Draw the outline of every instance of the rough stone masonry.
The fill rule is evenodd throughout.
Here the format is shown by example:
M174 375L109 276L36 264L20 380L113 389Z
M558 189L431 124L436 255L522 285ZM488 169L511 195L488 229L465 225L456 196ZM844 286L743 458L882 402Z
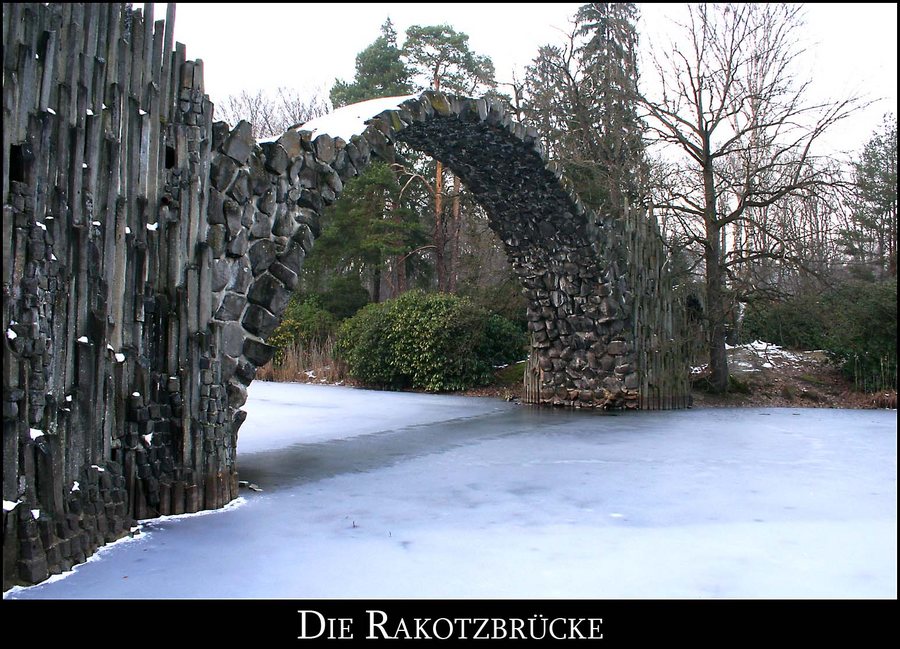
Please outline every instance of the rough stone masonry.
M349 141L292 129L273 142L255 143L248 122L230 126L213 120L213 107L203 91L203 62L187 60L184 45L173 43L174 4L165 21L119 4L3 4L3 496L3 585L33 584L82 562L97 548L129 533L136 519L222 507L237 496L236 442L250 381L276 350L265 342L278 323L320 229L322 213L373 157L392 161L394 142L404 142L445 162L477 196L503 242L528 299L537 402L582 407L684 407L687 391L679 370L670 299L660 301L662 254L652 231L606 221L584 207L543 152L536 132L513 121L498 102L426 92L376 116Z

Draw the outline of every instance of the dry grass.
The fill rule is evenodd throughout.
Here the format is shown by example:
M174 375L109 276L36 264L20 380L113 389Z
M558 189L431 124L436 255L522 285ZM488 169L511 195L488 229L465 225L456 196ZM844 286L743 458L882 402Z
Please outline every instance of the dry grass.
M347 366L334 356L334 340L330 337L321 343L314 342L308 345L293 343L282 350L280 361L271 361L258 369L256 379L267 381L335 384L344 382L347 377Z

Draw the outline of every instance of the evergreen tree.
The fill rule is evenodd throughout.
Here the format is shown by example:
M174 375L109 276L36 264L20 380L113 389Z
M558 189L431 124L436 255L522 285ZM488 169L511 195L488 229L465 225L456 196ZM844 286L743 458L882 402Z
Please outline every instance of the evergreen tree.
M305 265L304 276L307 289L324 290L333 278L353 276L370 286L373 302L381 301L383 279L386 270L392 270L399 278L388 282L399 293L406 289L405 273L408 253L422 243L417 214L410 207L410 202L403 197L398 177L389 166L373 162L359 176L348 181L340 198L325 214L323 232ZM381 28L381 35L357 55L354 82L337 81L331 89L331 100L336 107L376 98L409 94L412 90L410 70L402 59L392 22L388 18Z
M857 261L874 266L879 276L897 276L897 121L894 115L886 115L880 128L866 144L859 159L854 165L855 193L851 218L851 227L843 232L843 239L848 253L855 257Z
M412 92L412 86L410 81L411 73L401 57L401 51L397 46L397 34L389 17L381 27L381 36L356 56L356 71L354 80L351 84L338 79L332 89L330 95L332 102L336 108L375 98L407 95Z
M643 133L644 129L637 115L638 80L637 51L638 37L635 25L638 18L637 10L633 3L594 3L581 6L576 17L577 33L586 39L580 50L590 97L594 98L591 121L597 128L595 177L598 182L601 201L615 214L626 199L631 205L643 202L648 173L644 150Z
M447 25L427 26L413 25L407 31L407 38L404 48L404 53L425 88L470 96L495 87L494 66L489 57L476 54L468 46L469 37ZM443 163L435 161L435 181L432 188L434 199L434 225L432 231L432 240L435 252L435 264L439 291L455 292L457 286L458 268L460 255L460 234L463 220L460 196L462 189L459 179L454 176L449 216L445 214L445 188Z
M372 302L381 302L382 275L390 258L403 255L421 245L424 238L416 212L404 206L400 196L401 188L391 168L382 162L371 162L365 173L348 182L341 197L326 213L327 222L304 268L321 280L324 276L355 276L365 283L371 283Z
M615 216L621 215L625 202L636 204L644 202L648 174L643 141L643 129L636 110L638 73L636 53L638 39L636 29L637 11L631 3L596 3L581 6L565 46L543 46L527 72L524 114L542 135L551 157L561 162L577 193L589 206Z

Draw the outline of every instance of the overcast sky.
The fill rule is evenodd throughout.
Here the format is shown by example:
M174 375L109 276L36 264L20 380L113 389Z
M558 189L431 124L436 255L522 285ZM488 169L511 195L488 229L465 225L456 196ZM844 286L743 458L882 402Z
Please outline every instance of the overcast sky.
M492 57L498 81L510 81L514 72L519 79L543 43L560 44L580 3L459 4L405 3L351 3L225 4L177 3L175 39L186 44L189 59L203 59L207 92L214 103L240 91L273 90L280 86L327 93L335 79L353 80L356 54L377 38L384 20L390 15L401 41L408 26L448 23L469 36L473 51ZM806 5L805 61L814 80L814 98L841 98L854 94L883 99L844 123L834 137L835 148L858 150L887 112L897 113L897 4L813 4ZM683 11L684 4L638 4L644 77L652 76L649 54L666 47L677 30L671 20ZM155 4L155 19L165 18L165 3Z

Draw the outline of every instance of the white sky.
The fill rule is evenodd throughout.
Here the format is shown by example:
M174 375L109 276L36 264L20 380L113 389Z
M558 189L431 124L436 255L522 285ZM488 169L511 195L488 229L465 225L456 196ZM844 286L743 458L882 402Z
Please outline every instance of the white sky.
M274 90L280 86L304 90L329 89L336 79L353 80L356 54L378 37L385 18L391 17L401 43L407 28L414 24L424 25L448 23L469 36L473 51L492 57L499 81L510 81L514 71L519 79L543 43L561 44L571 18L581 3L521 3L515 4L349 3L229 4L177 3L175 39L186 44L188 58L205 60L206 91L214 103L241 91ZM868 138L886 112L897 113L897 4L814 3L806 6L807 20L808 64L815 80L815 98L840 98L853 94L885 99L843 123L834 141L835 148L857 150ZM683 3L639 4L641 44L644 55L667 44L673 28L671 18L683 11ZM155 19L165 17L165 3L155 4ZM642 68L646 79L653 74L648 62Z

